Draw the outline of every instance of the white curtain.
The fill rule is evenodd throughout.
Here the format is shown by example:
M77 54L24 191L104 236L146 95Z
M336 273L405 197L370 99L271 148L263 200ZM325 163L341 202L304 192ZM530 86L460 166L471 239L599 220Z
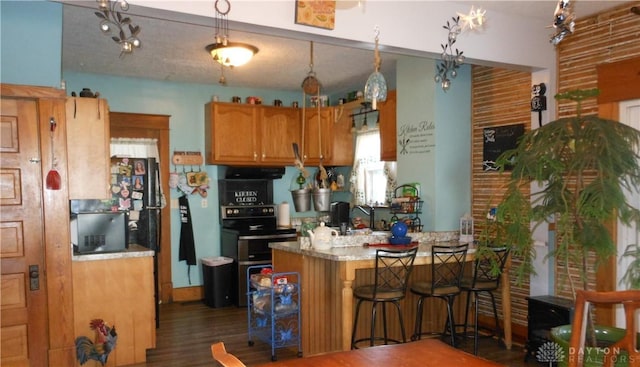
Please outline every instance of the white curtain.
M143 138L112 138L110 144L110 152L111 156L147 158L155 158L159 164L160 160L157 144L157 139Z
M396 186L396 163L380 161L380 137L379 130L371 129L357 132L356 137L354 164L351 174L350 181L350 190L352 194L352 205L384 205L388 203L393 195L393 191Z

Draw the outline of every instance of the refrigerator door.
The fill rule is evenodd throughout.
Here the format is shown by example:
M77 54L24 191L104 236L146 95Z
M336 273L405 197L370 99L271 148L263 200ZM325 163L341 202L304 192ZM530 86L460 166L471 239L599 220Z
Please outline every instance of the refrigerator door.
M159 252L159 211L157 195L159 181L158 166L154 158L119 158L112 158L112 172L111 188L114 205L118 206L118 210L129 210L129 244L137 244Z

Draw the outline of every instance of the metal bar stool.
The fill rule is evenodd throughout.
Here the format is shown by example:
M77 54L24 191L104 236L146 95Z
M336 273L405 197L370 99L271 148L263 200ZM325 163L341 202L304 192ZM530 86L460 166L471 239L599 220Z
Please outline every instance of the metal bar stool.
M413 341L421 339L421 336L426 334L433 335L433 332L422 332L422 318L425 298L432 297L440 298L446 302L447 308L447 319L444 332L441 335L446 335L448 329L451 336L451 345L455 347L455 325L453 311L453 305L455 298L461 291L459 285L464 269L465 261L468 248L468 243L455 246L432 246L431 280L427 281L417 281L411 285L410 291L418 296L416 318L414 332L411 338Z
M474 329L473 333L474 343L474 354L477 355L478 351L478 307L479 293L484 292L490 296L495 320L495 330L493 335L498 335L499 340L503 336L502 329L500 328L494 293L492 292L499 289L501 274L509 254L511 248L503 247L489 247L477 250L474 265L473 274L468 277L463 277L460 284L461 291L467 293L467 297L464 326L464 335L467 335L469 307L472 295L474 299Z
M376 254L375 279L374 284L363 285L355 288L353 292L358 301L354 321L351 342L351 349L358 349L357 344L363 341L369 340L369 345L373 346L375 340L383 340L386 345L389 341L401 344L400 340L390 339L387 334L386 311L385 303L391 303L396 307L400 324L403 344L406 340L403 318L399 303L406 296L407 282L412 269L418 248L417 246L404 250L377 249ZM355 339L361 304L365 301L372 302L370 336L367 338ZM383 337L375 336L376 313L379 302L382 306Z

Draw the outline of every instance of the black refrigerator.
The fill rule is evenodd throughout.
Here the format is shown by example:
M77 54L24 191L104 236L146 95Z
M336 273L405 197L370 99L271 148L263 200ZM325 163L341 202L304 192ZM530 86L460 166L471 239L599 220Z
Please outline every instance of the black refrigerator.
M160 251L159 232L159 179L158 168L155 158L129 158L113 157L111 161L111 183L112 203L118 206L118 210L129 212L128 226L129 232L128 245L137 244L155 251Z
M136 244L154 250L154 278L156 314L156 327L159 327L158 263L157 254L160 250L160 182L159 167L155 158L111 157L111 181L110 185L112 196L112 205L121 211L128 211L128 245Z

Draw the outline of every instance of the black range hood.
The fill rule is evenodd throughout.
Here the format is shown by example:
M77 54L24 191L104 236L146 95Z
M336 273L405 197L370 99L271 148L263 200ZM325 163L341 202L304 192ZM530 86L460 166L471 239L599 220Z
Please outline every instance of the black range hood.
M230 179L281 179L285 172L285 167L227 167L225 178Z

